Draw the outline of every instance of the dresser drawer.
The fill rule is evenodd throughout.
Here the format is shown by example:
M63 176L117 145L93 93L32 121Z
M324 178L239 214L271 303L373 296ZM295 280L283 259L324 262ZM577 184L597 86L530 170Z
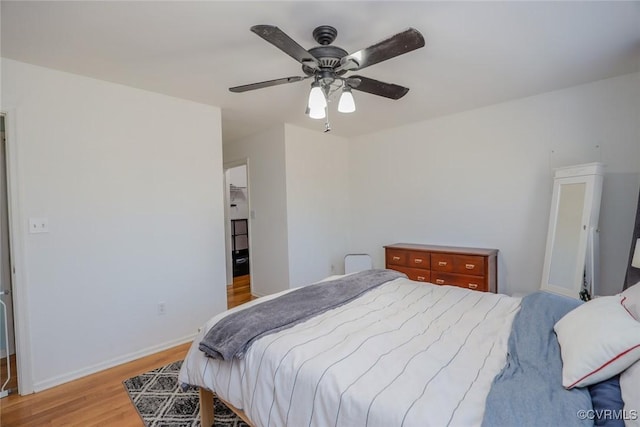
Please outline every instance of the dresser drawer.
M408 251L402 250L390 249L386 249L386 264L396 266L408 266Z
M389 268L407 274L408 278L415 281L426 282L430 282L431 278L431 273L429 270L425 270L414 268L405 267L397 266L390 266Z
M423 252L409 252L408 257L408 266L415 268L426 269L430 269L430 254Z
M480 256L462 255L454 255L453 260L453 272L461 274L483 276L486 274L485 258Z
M431 269L434 271L449 272L453 272L455 255L443 254L435 253L437 254L431 254Z
M481 291L488 291L486 284L485 278L476 276L458 274L442 273L433 271L431 279L432 283L440 285L448 285Z

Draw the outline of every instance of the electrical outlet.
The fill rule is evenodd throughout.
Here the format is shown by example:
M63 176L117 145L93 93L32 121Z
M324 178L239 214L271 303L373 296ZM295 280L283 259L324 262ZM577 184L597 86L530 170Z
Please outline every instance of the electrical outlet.
M29 233L33 234L34 233L49 233L48 222L48 218L29 218Z
M164 302L159 302L158 304L157 311L158 315L162 315L166 314L166 303Z

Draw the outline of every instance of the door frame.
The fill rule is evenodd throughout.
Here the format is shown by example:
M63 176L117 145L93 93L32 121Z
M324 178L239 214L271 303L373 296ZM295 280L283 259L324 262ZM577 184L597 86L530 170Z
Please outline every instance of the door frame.
M252 268L253 264L251 245L252 247L252 219L250 177L250 171L249 158L244 158L239 160L223 162L224 201L225 238L225 254L227 273L227 277L233 277L233 266L230 254L231 250L231 230L229 186L226 179L226 170L241 166L246 166L247 193L248 219L249 263L252 278L250 281L250 293L252 293L254 277Z
M8 340L6 349L2 345L6 343L0 343L0 360L6 359L11 355L16 353L15 342L15 328L13 322L13 296L11 295L12 289L12 270L10 244L9 213L9 208L8 204L9 198L7 176L8 176L7 165L7 160L6 137L4 141L0 138L0 156L2 159L2 176L0 176L0 181L4 179L4 189L0 188L0 194L4 190L3 200L0 201L5 203L5 212L0 212L0 217L6 214L7 227L6 234L9 262L6 268L9 280L8 287L0 287L0 289L5 289L9 291L8 297L4 304L5 310L7 314L6 330L7 334L6 339ZM0 268L0 280L5 277L4 264ZM6 238L2 236L3 231L0 223L0 242ZM5 114L0 113L0 123L4 123ZM0 334L4 335L5 330L0 330ZM0 385L2 385L2 378L0 378Z
M9 226L9 248L11 256L12 292L15 343L18 385L18 394L23 395L34 393L31 360L30 332L29 323L24 260L24 228L21 224L23 215L21 211L19 177L19 150L17 126L19 114L16 108L1 108L0 113L4 117L5 125L5 138L7 186L7 202Z

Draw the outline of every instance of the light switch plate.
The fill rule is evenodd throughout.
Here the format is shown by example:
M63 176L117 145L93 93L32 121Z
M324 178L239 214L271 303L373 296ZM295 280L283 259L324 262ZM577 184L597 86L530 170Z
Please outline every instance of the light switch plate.
M29 233L33 234L34 233L48 233L49 231L48 222L48 218L29 218Z

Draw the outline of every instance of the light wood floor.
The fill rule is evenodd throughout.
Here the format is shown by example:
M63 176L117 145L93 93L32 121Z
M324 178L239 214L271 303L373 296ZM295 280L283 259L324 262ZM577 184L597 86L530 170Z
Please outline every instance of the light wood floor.
M253 299L250 289L250 275L234 277L232 285L227 287L227 294L228 308L231 308L240 305Z
M126 379L184 358L190 344L186 344L94 374L44 391L26 396L12 395L0 400L0 427L82 426L86 427L90 426L139 427L144 426L121 383ZM250 292L249 275L233 279L235 285L228 287L228 308L234 307L252 299Z

